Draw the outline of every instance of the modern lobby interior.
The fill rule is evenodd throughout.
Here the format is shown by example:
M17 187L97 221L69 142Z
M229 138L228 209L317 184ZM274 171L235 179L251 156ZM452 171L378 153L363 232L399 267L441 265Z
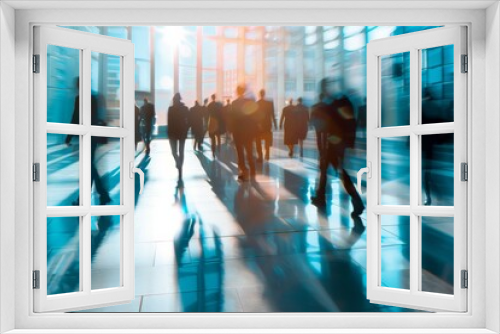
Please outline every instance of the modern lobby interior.
M345 94L353 104L357 127L353 147L346 150L343 166L354 183L357 171L366 166L366 44L371 40L427 29L431 27L316 26L312 27L110 27L67 27L130 40L135 44L136 74L136 104L140 108L145 97L155 105L156 113L150 154L141 140L136 149L135 163L145 174L144 192L139 196L136 178L135 217L135 298L131 303L82 311L91 312L411 312L416 310L373 304L366 297L366 209L360 216L350 214L354 210L337 172L329 168L325 207L312 204L319 180L319 156L314 128L309 124L302 157L297 146L293 157L289 157L282 129L274 130L270 159L257 163L256 177L246 183L238 180L238 164L233 142L229 135L222 135L221 150L212 155L210 138L205 136L201 150L195 150L191 133L186 141L183 184L179 184L177 171L167 136L167 111L175 93L179 92L188 108L215 93L218 100L235 99L236 85L245 82L249 99L258 99L258 91L265 88L267 99L273 101L278 124L288 99L301 99L308 108L318 102L319 82L327 78L335 92ZM79 289L79 271L78 218L48 218L47 227L48 294L68 293ZM422 222L422 282L425 291L453 294L453 218L429 218ZM49 206L72 206L79 193L80 140L56 134L47 134L47 183ZM92 289L115 287L120 284L120 216L103 216L92 218ZM409 217L388 215L381 218L382 286L409 289ZM48 122L71 123L76 92L74 80L79 68L66 49L54 47L48 63L54 68L49 81ZM427 175L421 189L430 205L450 205L453 201L453 136L440 136L427 148L429 163L422 167ZM406 138L395 137L382 140L382 191L386 204L397 205L409 202L409 143ZM447 47L426 51L422 75L423 84L432 98L437 115L449 115L453 92L453 58ZM407 121L409 92L409 57L402 54L383 60L383 85L392 89L382 102L388 113L384 124L397 126ZM92 87L106 102L100 116L107 126L119 121L119 60L95 54ZM98 142L92 159L111 204L120 202L120 141L111 139ZM99 202L99 193L94 188L93 202Z

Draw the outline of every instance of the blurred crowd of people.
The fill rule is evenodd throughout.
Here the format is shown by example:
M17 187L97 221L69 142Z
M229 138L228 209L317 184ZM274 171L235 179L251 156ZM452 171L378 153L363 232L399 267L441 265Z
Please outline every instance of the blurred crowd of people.
M235 148L239 172L237 178L241 183L254 179L256 174L256 165L271 159L271 147L273 143L273 131L278 130L278 125L273 101L267 99L265 89L260 90L258 100L248 97L245 85L239 85L236 89L236 96L234 100L227 99L222 103L214 93L201 104L197 100L190 109L184 104L180 93L175 94L167 114L167 136L178 173L179 185L182 185L185 144L190 129L193 142L194 152L202 152L204 139L208 133L213 160L216 160L221 149L222 140ZM319 183L315 195L311 199L314 205L324 207L326 203L327 172L330 165L337 171L346 192L350 195L353 207L352 216L359 216L364 210L364 205L349 176L344 168L344 160L345 150L354 146L356 123L353 104L346 95L330 93L329 84L326 79L321 82L321 91L318 102L310 108L306 107L300 97L295 102L290 98L282 111L279 123L279 128L284 130L284 143L288 148L288 156L293 159L295 152L295 145L299 147L299 156L303 157L303 143L307 137L310 125L315 129L317 149L319 153ZM136 107L136 145L141 138L144 142L146 154L150 154L151 135L155 116L154 105L145 98L142 108Z

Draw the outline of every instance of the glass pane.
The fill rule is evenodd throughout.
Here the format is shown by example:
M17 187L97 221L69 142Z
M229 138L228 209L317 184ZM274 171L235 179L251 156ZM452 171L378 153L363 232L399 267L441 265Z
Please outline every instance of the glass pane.
M80 50L76 49L58 46L48 45L47 48L47 122L80 124L79 113L79 86L80 64Z
M454 68L453 45L449 45L427 49L423 49L421 54L422 68L421 78L422 86L422 124L449 122L453 122L454 118Z
M410 179L410 157L409 153L410 147L409 136L403 136L403 137L381 138L381 205L410 205L409 193Z
M92 216L92 223L91 256L92 260L91 267L91 287L93 290L98 289L121 287L120 277L121 269L121 251L120 222L121 216Z
M80 217L49 217L47 220L47 294L50 295L74 292L80 291L80 266L79 237Z
M121 140L118 138L96 137L92 137L91 144L91 162L92 202L93 205L120 205L120 181L121 175L120 170L121 152L120 154L121 144Z
M387 232L393 235L400 240L400 244L381 244L381 280L382 286L403 289L409 289L410 287L409 273L410 263L410 231L409 216L381 216L381 228L382 232Z
M404 52L380 57L381 69L381 78L382 90L380 98L381 100L381 118L382 126L391 126L410 125L410 52Z
M80 146L79 148L80 137L60 134L47 134L47 206L63 206L80 205L79 201L80 163Z
M381 127L409 125L410 102L410 98L409 94L410 90L409 59L409 52L388 55L381 57Z
M120 57L96 52L92 52L91 73L91 124L101 126L120 126L120 117L121 93L120 89L121 79L121 70Z
M421 137L422 157L422 189L421 204L425 205L442 206L454 206L454 134L448 134L424 135Z
M454 266L454 217L421 217L421 231L422 245L421 249L422 265L422 282L421 291L449 294L453 294Z

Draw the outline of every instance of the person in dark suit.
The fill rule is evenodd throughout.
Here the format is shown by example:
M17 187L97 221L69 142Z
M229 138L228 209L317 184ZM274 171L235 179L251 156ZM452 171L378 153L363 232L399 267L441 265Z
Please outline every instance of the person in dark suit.
M155 108L154 104L150 103L147 97L145 97L143 106L141 108L141 116L144 121L144 131L143 138L145 145L146 149L145 154L149 155L151 150L150 145L152 138L152 133L153 123L155 119L156 114L155 112Z
M263 158L262 141L266 142L265 143L265 159L268 160L270 159L270 148L273 143L273 134L272 132L274 124L274 129L277 129L277 123L275 115L274 106L273 102L265 99L265 90L261 89L259 93L260 98L257 102L258 109L256 115L257 128L256 143L256 148L258 157L257 162L262 162Z
M253 156L253 142L255 138L256 131L255 116L257 109L257 104L253 101L244 97L247 88L243 85L239 85L237 88L237 99L233 101L231 113L232 117L233 137L235 143L238 159L239 174L237 179L240 181L246 181L250 178L255 176L256 171ZM246 163L246 162L248 162L248 168Z
M225 128L226 140L226 144L227 144L232 132L231 119L231 101L230 99L226 99L226 104L223 106L222 111L222 117L224 124Z
M327 120L326 129L326 145L323 146L325 151L320 153L321 159L326 159L320 165L320 175L319 186L316 192L316 196L312 197L312 203L317 206L322 207L326 206L325 192L326 194L327 172L328 166L331 165L337 171L344 188L349 195L353 206L352 217L358 217L364 210L364 205L360 196L354 186L352 181L344 168L344 156L346 148L352 148L354 145L356 126L354 115L353 105L345 95L341 95L325 108L326 120ZM326 82L322 82L322 87L326 86Z
M175 161L178 172L178 178L180 184L182 181L182 170L184 159L184 154L185 142L189 128L189 113L188 109L181 101L181 96L179 93L175 93L173 99L173 103L168 110L168 117L167 136L169 140L172 155Z
M101 137L91 136L91 188L94 184L99 195L99 205L105 205L111 202L109 194L104 185L104 183L96 168L95 153L99 145L103 143L107 138ZM98 115L99 107L105 109L105 99L98 99L97 92L91 91L91 125L97 125L104 124L104 122L100 121ZM80 124L80 113L79 109L80 105L79 98L79 93L75 98L74 109L71 124ZM73 135L67 135L65 141L67 145L70 145ZM76 206L80 205L79 196L72 204ZM79 77L75 79L77 90L79 90ZM101 106L99 106L99 101L101 101Z
M319 101L315 104L312 107L310 121L311 125L314 127L316 135L316 142L318 151L320 155L320 162L321 160L321 153L325 152L326 146L326 138L327 117L328 105L324 101L325 96L322 92L319 96Z
M309 109L303 105L303 101L300 96L297 100L297 105L295 106L294 117L296 117L296 125L297 137L300 150L300 157L303 157L303 142L307 137L309 126Z
M295 114L296 109L293 103L293 99L290 98L287 106L283 109L282 114L280 120L280 129L283 129L284 124L284 144L288 147L289 151L288 157L292 158L293 156L294 146L298 143L297 128L297 118Z
M204 109L196 99L194 106L190 109L189 116L189 121L191 129L193 136L193 149L195 150L202 151L202 146L204 131Z
M139 108L136 103L134 110L134 114L135 140L135 148L137 151L137 145L140 141L141 140L140 125L140 119L141 121L140 112L140 108Z
M222 104L216 100L216 95L212 93L211 98L211 102L207 105L208 119L208 132L211 142L211 148L214 159L216 151L220 152L221 139L221 135L224 128L222 116Z

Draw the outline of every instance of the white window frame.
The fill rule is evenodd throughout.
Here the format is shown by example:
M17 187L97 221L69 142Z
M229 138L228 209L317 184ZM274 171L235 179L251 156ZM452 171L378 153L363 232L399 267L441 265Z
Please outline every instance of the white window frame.
M115 304L132 301L135 297L134 220L135 176L133 172L134 164L134 76L134 47L130 41L61 28L46 26L35 26L34 31L34 52L39 55L39 73L34 74L34 161L39 164L39 181L34 184L34 269L39 271L39 288L34 290L34 312L65 311L86 309L105 304ZM48 44L78 50L80 71L79 81L80 113L80 124L68 124L47 122L47 85L49 76L47 60ZM79 288L77 292L47 295L47 221L48 217L79 217ZM80 206L47 206L47 134L71 134L79 137L79 190ZM106 216L116 215L120 216L120 286L111 288L92 290L91 283L91 216ZM120 121L117 127L91 125L91 52L117 56L120 60L120 109L119 113ZM91 205L91 136L96 136L119 139L120 145L120 203L116 205Z
M16 333L28 333L24 329L51 329L66 328L60 332L69 333L72 328L89 328L88 332L99 332L98 328L137 328L140 322L143 328L172 328L196 328L193 332L204 332L202 328L303 328L295 332L337 332L332 328L365 328L360 333L390 332L379 328L399 328L391 332L401 333L410 332L404 328L420 328L419 332L448 332L452 329L465 328L464 333L493 333L488 328L498 331L500 327L498 319L499 301L499 229L496 223L500 215L498 207L500 178L497 168L500 161L498 128L498 106L499 75L498 62L500 12L496 4L467 2L460 5L462 9L449 9L453 4L436 1L416 9L410 5L405 9L389 9L386 2L370 3L370 9L362 9L363 4L339 2L331 8L312 2L288 2L281 5L271 2L246 5L254 9L240 10L236 4L231 7L226 3L217 8L212 4L200 5L196 11L186 2L181 4L173 2L170 9L103 11L99 9L33 10L17 11L15 19L15 76L16 80L15 119L4 114L5 104L13 104L11 99L2 94L2 117L15 123L15 148L9 151L12 141L0 143L2 157L15 157L16 174L15 231L6 220L1 221L2 230L9 233L2 236L2 241L15 238L15 245L11 242L4 243L1 252L2 276L2 283L16 281L14 293L8 293L6 286L1 286L2 299L5 295L7 304L2 300L1 316L15 315L6 329L16 328ZM402 25L423 25L464 24L469 27L470 75L468 79L469 97L468 132L472 134L468 143L470 158L469 220L470 224L468 233L471 237L468 242L470 277L468 293L469 311L464 314L443 313L433 314L296 314L170 314L166 315L140 314L48 314L38 315L32 313L31 267L30 253L32 242L31 181L29 181L32 151L29 144L32 140L32 105L27 97L32 96L30 68L32 39L31 32L34 24L89 25L230 25L236 23L240 25L272 24L279 25ZM5 171L12 167L2 160L2 181L6 181ZM2 57L2 71L7 63L13 65L12 57ZM485 200L490 204L488 216L492 222L486 222ZM487 171L492 172L491 178L485 183L485 161ZM5 309L9 302L16 305L14 312ZM8 91L4 77L2 81L1 93ZM38 9L51 3L38 2ZM485 130L492 131L487 142ZM87 8L98 5L87 1ZM15 253L15 261L7 260ZM491 152L484 154L485 145ZM7 206L2 198L2 210ZM9 28L14 26L9 17ZM152 5L145 2L144 7Z
M376 40L368 43L367 50L368 113L367 118L367 162L371 175L367 182L367 298L373 303L405 306L410 305L417 309L428 310L441 310L464 312L467 308L467 291L461 287L461 270L467 270L466 230L467 226L467 182L461 180L461 163L467 163L467 133L466 128L467 102L467 73L462 73L461 56L467 54L466 28L462 26L451 26L438 28ZM422 124L422 78L422 50L447 45L453 45L454 75L454 120L446 123ZM453 229L453 258L454 266L453 293L445 294L426 292L422 290L422 223L421 218L426 217L450 217L454 218ZM423 206L421 186L422 178L421 136L441 133L454 134L453 157L453 172L454 206ZM410 95L409 124L405 125L383 127L381 122L382 118L381 103L382 98L381 57L409 52ZM409 217L409 289L388 288L382 285L382 273L381 220L384 215L399 215ZM409 205L385 205L381 202L382 194L381 162L382 158L381 145L382 138L407 137L410 143L409 154L410 165L409 174Z

